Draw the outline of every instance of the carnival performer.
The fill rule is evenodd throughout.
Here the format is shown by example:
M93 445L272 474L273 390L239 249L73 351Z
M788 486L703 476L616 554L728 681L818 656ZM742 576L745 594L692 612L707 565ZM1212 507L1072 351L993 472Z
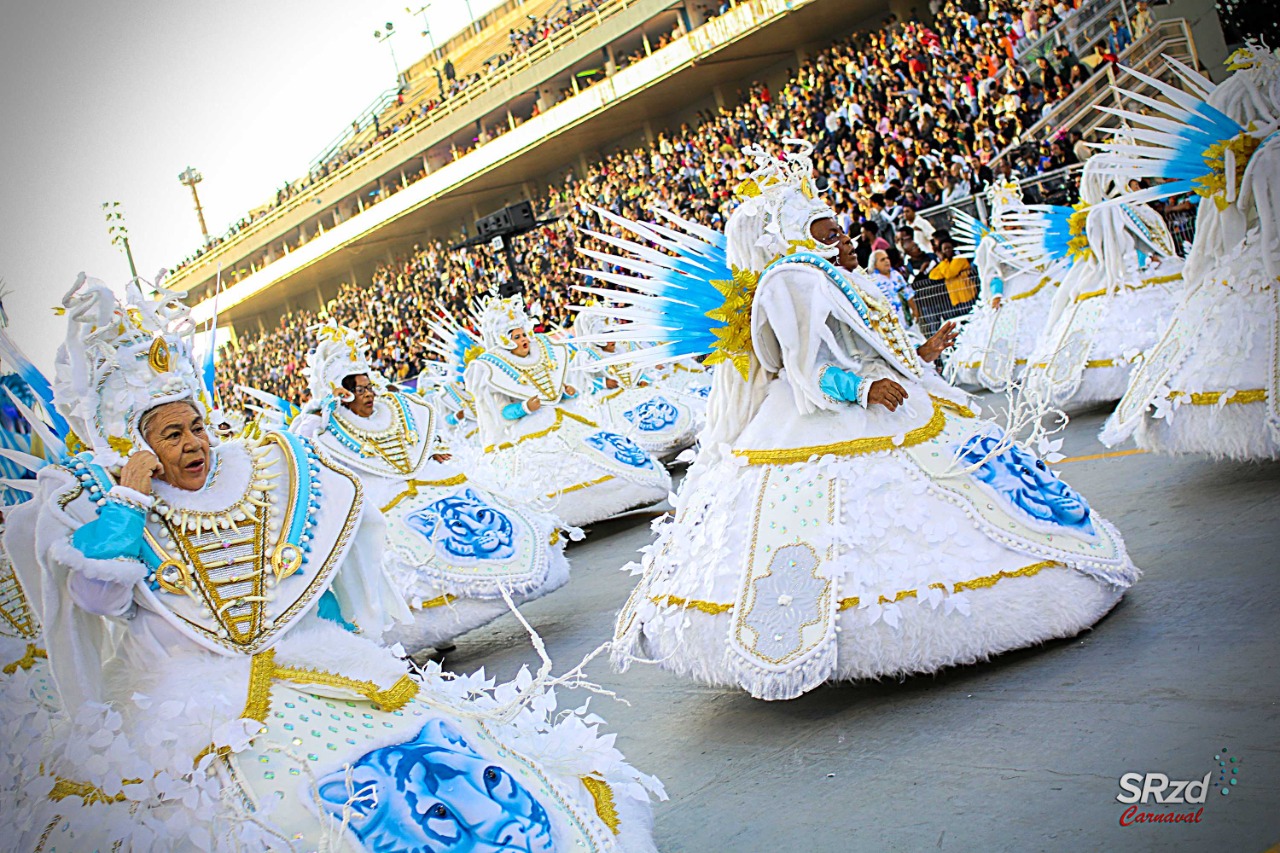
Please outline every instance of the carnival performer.
M386 520L384 563L394 583L415 610L413 625L395 628L389 637L411 650L448 647L452 639L507 612L504 590L517 602L532 600L564 585L570 572L564 553L565 538L555 517L506 500L473 481L436 432L436 409L422 396L391 390L385 378L370 366L367 343L361 334L336 324L324 324L317 329L318 340L305 368L312 400L290 427L293 432L307 436L360 479L370 506L379 508Z
M736 686L761 699L791 699L829 680L903 676L981 660L1004 651L1074 634L1098 622L1137 576L1117 532L1038 459L968 408L965 395L948 385L929 366L953 339L937 335L915 350L890 306L857 268L854 247L812 185L808 145L779 161L760 149L750 149L761 168L737 190L743 202L730 216L724 236L660 210L656 214L685 230L678 242L647 226L602 214L672 255L666 273L605 294L635 326L653 331L652 359L709 348L717 369L701 450L640 568L640 580L617 619L613 660L624 669L637 655L709 684ZM710 312L695 326L692 307Z
M551 504L552 511L566 524L578 527L664 500L670 489L670 477L663 466L630 438L599 426L579 410L577 377L570 348L541 334L529 334L529 323L518 297L491 297L484 306L481 321L484 350L468 363L465 375L466 387L476 402L481 436L490 465L512 481L533 483Z
M70 324L47 409L68 427L60 436L33 422L47 444L77 451L38 471L34 500L13 510L4 540L23 585L38 603L59 712L52 714L5 702L0 813L15 849L74 850L511 850L651 850L645 792L661 788L629 767L611 744L574 713L552 720L546 692L443 677L437 665L417 673L379 640L386 628L410 614L381 568L381 519L368 511L362 482L319 445L289 433L267 432L258 440L215 443L204 426L211 399L190 359L187 310L171 290L146 299L135 279L122 306L104 284L82 278L63 301Z
M955 212L951 230L958 243L958 256L974 259L979 278L979 300L966 319L955 347L947 359L943 375L954 384L984 387L994 391L1002 390L1022 375L1049 313L1053 298L1068 265L1064 260L1032 267L1013 250L1004 231L1009 214L1026 209L1017 180L991 183L986 196L992 212L990 227L960 211Z
M25 365L12 359L0 340L0 361L10 363L18 371L0 374L0 542L4 536L6 512L29 499L34 480L28 468L39 460L32 453L39 450L40 442L32 443L32 434L22 413L37 405L35 393L23 376ZM38 615L17 576L7 553L0 544L0 673L5 676L40 665L45 656L40 637L41 627ZM5 322L0 311L0 325Z
M1199 453L1241 459L1280 459L1280 224L1280 55L1253 43L1230 57L1231 76L1218 86L1174 60L1167 60L1185 89L1139 75L1167 97L1150 116L1113 110L1141 129L1142 145L1108 147L1104 156L1124 176L1163 178L1166 182L1135 197L1138 201L1190 192L1201 197L1194 241L1183 272L1183 294L1171 324L1134 372L1128 389L1100 436L1111 447L1133 435L1139 448L1166 453Z
M18 669L28 669L46 654L40 644L40 622L16 574L6 551L0 545L0 673L11 675ZM0 537L3 537L5 528L3 514L0 514Z
M1045 409L1077 410L1122 397L1134 365L1156 342L1173 313L1175 288L1181 280L1182 262L1163 218L1145 203L1103 203L1118 196L1122 183L1097 155L1086 163L1080 182L1081 203L1072 208L1037 205L1009 213L1008 239L1025 261L1033 265L1050 264L1065 257L1071 264L1055 293L1047 319L1028 361L1023 387L1029 398Z
M589 382L590 392L586 397L589 414L604 426L624 435L662 462L669 461L695 442L697 424L693 411L683 400L656 387L652 378L644 371L631 369L627 364L604 365L601 359L632 347L631 342L589 343L589 337L600 334L607 326L607 315L597 310L582 310L574 322L574 330L577 366Z
M428 322L431 335L426 342L426 349L440 360L429 362L420 375L417 385L418 393L432 400L442 424L441 432L447 435L449 446L456 450L461 449L477 459L484 450L480 443L478 417L474 398L465 387L465 369L470 360L484 350L481 342L471 331L449 317Z

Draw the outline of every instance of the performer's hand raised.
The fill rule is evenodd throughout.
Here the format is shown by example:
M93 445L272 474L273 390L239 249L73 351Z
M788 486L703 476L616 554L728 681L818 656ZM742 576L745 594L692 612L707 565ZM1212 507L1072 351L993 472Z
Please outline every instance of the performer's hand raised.
M149 451L140 451L131 455L127 460L121 471L119 480L121 485L143 494L150 495L152 488L152 479L163 474L163 467L156 456Z
M877 380L871 385L867 398L868 406L875 404L883 405L892 412L908 397L906 390L898 383L890 379L885 378Z
M916 350L919 356L924 363L932 363L947 349L953 346L959 334L957 323L948 320L938 331Z
M605 378L605 387L608 389L615 389L619 387L620 383L615 379L611 377Z

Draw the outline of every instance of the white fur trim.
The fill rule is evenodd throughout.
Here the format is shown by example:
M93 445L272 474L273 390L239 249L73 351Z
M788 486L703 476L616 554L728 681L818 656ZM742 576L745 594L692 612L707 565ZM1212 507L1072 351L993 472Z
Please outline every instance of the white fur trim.
M143 562L129 558L120 558L108 560L89 558L72 544L71 536L55 540L51 545L49 554L51 558L90 579L130 585L140 582L148 574L148 568Z

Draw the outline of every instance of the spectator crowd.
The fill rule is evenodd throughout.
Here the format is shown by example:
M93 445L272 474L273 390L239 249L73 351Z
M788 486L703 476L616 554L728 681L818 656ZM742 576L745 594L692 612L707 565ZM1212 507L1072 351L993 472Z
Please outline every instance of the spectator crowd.
M776 145L784 138L799 137L815 142L815 168L843 227L858 241L860 263L869 270L889 265L884 277L895 284L905 316L919 318L920 295L905 292L935 282L942 315L962 314L973 301L972 270L957 258L946 232L936 232L916 211L979 194L992 180L1031 175L1072 165L1087 153L1076 137L1053 138L1045 144L1028 144L1025 132L1089 75L1089 64L1063 47L1038 57L1031 71L1019 63L1020 50L1078 10L1067 0L934 0L932 24L889 18L881 28L843 38L791 71L780 89L756 82L737 94L736 105L699 113L697 120L657 134L649 144L620 150L550 185L534 207L560 219L516 240L519 277L536 315L547 328L571 323L573 268L584 264L576 249L595 243L579 229L605 226L589 207L595 204L632 219L646 219L655 205L719 229L732 206L732 190L753 166L741 152L748 143ZM366 333L381 370L397 378L414 377L428 358L422 342L430 316L468 320L472 302L506 280L506 263L483 247L451 250L435 242L377 271L368 285L346 284L322 312ZM241 336L239 349L223 353L225 383L246 383L300 402L307 395L299 373L311 341L307 330L321 315L297 310L263 334ZM513 51L537 34L512 32ZM998 152L1010 150L995 166Z

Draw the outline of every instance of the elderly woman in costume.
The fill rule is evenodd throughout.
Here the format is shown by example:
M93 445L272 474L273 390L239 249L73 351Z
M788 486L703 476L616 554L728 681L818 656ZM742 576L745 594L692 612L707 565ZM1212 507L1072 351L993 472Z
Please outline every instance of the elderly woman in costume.
M481 438L491 465L510 479L535 484L565 524L580 526L663 501L670 488L670 476L659 462L628 436L602 428L582 412L578 404L580 380L569 347L542 334L529 334L529 322L518 298L492 298L486 303L481 320L484 350L466 365L465 384L476 402Z
M943 375L954 384L986 386L989 390L1002 390L1022 374L1049 313L1056 289L1068 265L1064 259L1049 265L1033 266L1019 256L1005 233L1011 213L1026 211L1018 182L1012 181L990 185L987 196L992 210L990 227L960 211L956 211L952 232L961 243L960 256L973 258L979 275L979 301L966 319L955 348L947 360Z
M1171 61L1186 91L1155 81L1168 95L1154 115L1124 114L1152 144L1108 147L1107 156L1121 175L1171 179L1150 190L1136 194L1135 201L1193 191L1201 195L1194 242L1184 267L1182 297L1172 321L1135 371L1126 392L1100 436L1104 443L1115 446L1132 434L1140 448L1167 453L1200 453L1243 460L1280 458L1280 133L1280 54L1252 43L1231 57L1232 76L1215 87L1208 79Z
M591 415L605 426L625 435L660 460L668 461L695 442L697 421L691 407L681 396L658 388L647 372L631 369L625 364L603 365L601 359L630 348L630 344L613 341L603 344L591 343L591 337L605 331L609 323L603 309L589 309L579 313L574 325L578 367L590 380L591 391L588 397Z
M205 427L210 392L201 385L188 350L186 310L170 291L153 302L128 285L128 306L102 284L81 280L63 302L71 321L49 406L67 426L60 438L78 452L39 469L34 500L15 510L4 540L23 585L38 604L60 713L28 719L0 755L7 762L2 817L18 849L652 849L644 817L643 780L580 720L555 724L519 703L500 716L483 709L498 702L484 684L458 684L441 678L437 667L411 675L407 663L379 640L393 623L410 618L378 561L384 534L359 480L321 446L289 433L269 432L252 441L215 442ZM597 808L601 790L622 806L606 813ZM30 731L31 719L45 719L49 731Z
M565 584L569 571L557 519L503 499L472 481L442 445L436 427L436 410L425 398L389 389L384 378L369 366L367 345L361 335L339 325L320 326L317 346L308 356L307 372L313 401L291 425L291 431L308 436L360 479L371 507L378 507L386 518L384 562L398 589L406 595L415 612L414 625L396 628L391 637L411 649L446 646L454 638L507 612L503 590L517 600L532 600Z
M675 511L644 556L639 582L618 617L614 651L619 666L638 656L710 684L738 686L759 699L790 699L830 680L902 676L985 659L1004 651L1074 634L1097 622L1137 576L1114 529L1040 462L967 407L964 395L942 381L930 364L950 342L949 334L913 349L891 306L856 268L855 249L811 184L809 157L792 152L782 164L757 149L762 168L739 190L744 201L730 218L724 237L663 212L666 230L630 222L629 230L674 254L670 276L634 280L629 320L655 330L654 358L698 348L698 339L718 346L708 360L727 362L717 370L701 451L675 499ZM712 309L704 329L669 322L661 305L678 299L675 312L687 318L689 304ZM670 222L687 231L677 245ZM629 297L620 290L607 296L625 303ZM710 271L700 281L692 263Z

